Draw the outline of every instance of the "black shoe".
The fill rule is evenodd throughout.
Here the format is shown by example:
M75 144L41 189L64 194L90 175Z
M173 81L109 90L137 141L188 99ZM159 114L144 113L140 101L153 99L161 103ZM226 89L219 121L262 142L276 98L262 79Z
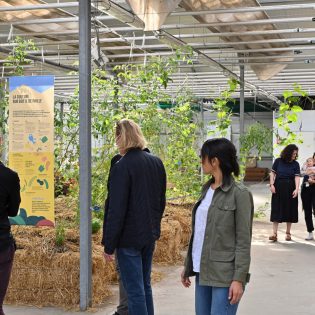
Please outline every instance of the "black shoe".
M120 313L116 312L112 315L120 315L118 314Z

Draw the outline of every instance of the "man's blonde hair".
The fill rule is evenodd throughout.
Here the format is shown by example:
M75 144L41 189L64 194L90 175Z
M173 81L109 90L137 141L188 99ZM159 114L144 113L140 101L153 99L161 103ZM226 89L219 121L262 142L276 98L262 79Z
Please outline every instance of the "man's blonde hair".
M118 139L117 144L120 151L127 152L129 149L134 148L139 148L142 150L146 148L147 146L147 142L143 134L139 125L132 120L128 119L123 119L116 123L116 131L115 129L116 138Z

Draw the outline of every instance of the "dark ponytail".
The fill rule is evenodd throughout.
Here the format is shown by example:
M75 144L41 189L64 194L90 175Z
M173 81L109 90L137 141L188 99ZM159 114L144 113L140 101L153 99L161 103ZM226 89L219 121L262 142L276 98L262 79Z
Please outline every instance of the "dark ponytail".
M202 160L207 159L210 161L214 158L218 159L220 163L220 168L222 172L223 176L223 185L229 184L232 178L232 174L237 177L240 173L239 165L237 160L236 149L232 142L225 138L213 138L215 139L210 139L204 142L201 150L201 154Z

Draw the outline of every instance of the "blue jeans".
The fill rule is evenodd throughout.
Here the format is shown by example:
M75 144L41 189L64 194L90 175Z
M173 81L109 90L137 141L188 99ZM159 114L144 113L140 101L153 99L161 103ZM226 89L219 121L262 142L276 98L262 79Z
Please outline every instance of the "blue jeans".
M151 283L151 274L153 253L155 246L155 241L139 250L134 248L117 248L117 257L122 281L128 297L128 307L129 315L154 315L154 310Z
M238 304L231 305L228 298L229 287L219 287L205 286L199 285L199 274L196 275L195 294L195 309L196 315L235 315L237 311Z

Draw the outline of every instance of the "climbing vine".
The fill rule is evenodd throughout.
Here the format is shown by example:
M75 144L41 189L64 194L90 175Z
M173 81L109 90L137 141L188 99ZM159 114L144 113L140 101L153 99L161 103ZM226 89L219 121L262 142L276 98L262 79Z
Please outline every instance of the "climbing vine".
M303 91L300 85L295 84L293 90L294 91L283 91L283 98L284 100L281 104L278 111L278 116L275 120L278 128L275 128L275 133L277 141L276 146L285 146L291 143L303 143L303 141L296 132L292 131L291 125L298 121L298 113L304 109L299 105L300 97L307 97L307 92ZM295 91L297 95L293 95Z
M232 95L236 90L239 84L237 80L230 78L228 81L228 88L222 92L220 97L215 99L212 108L216 115L216 119L209 123L215 128L209 132L209 136L214 134L218 136L225 137L227 136L227 131L232 121L232 109L227 104L234 101Z

